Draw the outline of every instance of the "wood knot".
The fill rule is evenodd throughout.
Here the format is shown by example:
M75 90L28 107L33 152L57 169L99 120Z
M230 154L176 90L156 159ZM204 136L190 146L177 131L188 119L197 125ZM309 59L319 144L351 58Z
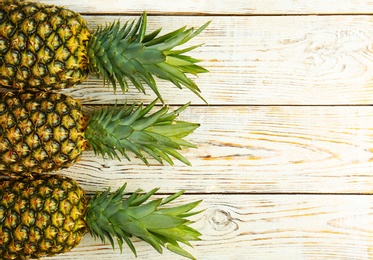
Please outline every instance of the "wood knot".
M238 228L237 224L234 221L229 212L219 209L214 209L213 211L212 209L208 215L208 218L209 222L214 230L220 231L229 230L233 228L234 230Z
M100 165L103 167L101 168L107 169L111 167L107 164L105 163L104 163Z

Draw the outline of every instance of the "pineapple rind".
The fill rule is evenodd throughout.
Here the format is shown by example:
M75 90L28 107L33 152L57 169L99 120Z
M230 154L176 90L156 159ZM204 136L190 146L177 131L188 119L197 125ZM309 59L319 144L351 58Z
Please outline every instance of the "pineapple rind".
M14 177L28 176L34 173L39 173L52 171L67 167L79 160L86 147L86 140L84 137L84 133L86 121L80 103L74 99L62 94L47 92L16 92L0 93L0 173Z
M56 175L41 175L36 179L8 180L3 180L0 184L0 254L2 258L9 259L19 259L38 258L46 256L50 256L69 251L74 247L79 244L81 239L86 232L86 224L84 219L86 204L86 197L84 192L74 180Z
M41 90L52 89L59 89L73 86L84 81L88 75L87 62L88 64L87 47L88 41L91 35L86 22L79 14L62 7L32 2L13 1L5 1L0 3L0 85L4 87L22 89L28 88Z

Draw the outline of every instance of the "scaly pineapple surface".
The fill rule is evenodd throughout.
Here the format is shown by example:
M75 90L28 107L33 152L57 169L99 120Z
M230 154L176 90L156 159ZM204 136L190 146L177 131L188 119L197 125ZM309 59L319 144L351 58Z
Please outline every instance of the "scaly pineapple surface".
M7 93L1 93L0 108L0 172L14 176L32 173L40 173L44 171L51 171L70 166L79 159L85 147L86 141L83 134L85 129L85 119L82 112L82 107L78 101L65 95L46 92L9 92Z
M60 253L69 251L79 243L83 235L86 231L85 215L86 203L86 197L83 190L73 180L56 176L43 175L34 180L10 181L2 180L0 183L0 253L1 259L25 259L29 257L36 258L47 256L51 256Z
M87 47L90 34L85 21L80 15L65 8L40 3L14 2L4 1L0 6L0 85L7 87L12 87L22 89L28 87L39 89L55 89L69 87L81 82L88 76L87 64L88 60L87 55Z

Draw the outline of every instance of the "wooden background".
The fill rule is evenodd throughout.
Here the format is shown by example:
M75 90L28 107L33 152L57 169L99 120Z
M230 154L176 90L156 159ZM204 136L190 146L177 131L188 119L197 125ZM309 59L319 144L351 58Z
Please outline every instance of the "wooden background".
M109 187L116 188L126 181L130 191L140 188L147 190L157 186L165 195L185 188L187 192L182 201L187 202L203 199L200 209L206 209L204 213L196 217L194 227L203 232L202 241L193 243L194 248L190 250L198 259L373 259L373 106L373 1L338 0L312 1L303 0L289 1L261 0L179 1L71 0L49 1L42 2L63 5L83 14L92 29L118 18L124 20L137 18L145 9L149 15L149 31L161 27L167 32L185 25L197 27L212 19L211 25L189 44L206 43L200 48L194 51L192 55L203 60L201 64L211 71L196 79L209 106L186 90L181 91L164 81L158 81L165 101L173 107L192 100L192 106L182 115L183 119L201 123L201 127L187 139L200 147L182 152L193 163L192 167L177 164L173 167L154 164L148 167L135 158L130 162L99 159L87 151L79 164L61 172L78 180L89 193ZM92 78L85 83L66 92L83 101L86 106L106 105L125 100L151 102L155 95L143 95L135 91L115 95L98 80ZM80 245L71 252L51 259L135 259L128 248L122 254L86 235ZM139 255L137 259L182 259L169 252L159 255L145 243L135 240Z

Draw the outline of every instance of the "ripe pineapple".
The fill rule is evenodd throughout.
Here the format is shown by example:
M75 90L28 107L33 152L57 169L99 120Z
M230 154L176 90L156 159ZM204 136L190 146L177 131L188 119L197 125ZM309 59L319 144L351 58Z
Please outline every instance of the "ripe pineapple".
M147 17L145 13L136 23L126 23L122 26L118 21L92 32L87 27L87 23L79 14L65 8L41 3L10 1L5 1L0 4L0 85L7 87L20 89L31 88L40 90L65 88L83 82L87 77L91 73L103 78L105 82L112 84L115 91L117 82L123 91L128 91L128 80L140 91L145 92L143 81L162 99L153 76L171 81L180 88L184 85L199 96L200 90L192 80L186 76L187 72L194 75L207 71L203 68L195 64L199 61L184 54L199 46L195 46L176 51L174 48L185 43L197 35L207 27L208 23L196 30L184 27L159 37L160 29L145 36Z
M168 207L163 206L180 196L182 192L177 193L166 198L148 201L149 197L156 193L157 188L143 195L138 191L123 200L125 185L114 193L110 193L108 190L91 198L87 197L81 187L72 179L55 175L41 175L34 179L9 180L0 182L0 255L6 259L25 259L29 257L35 258L50 256L69 251L80 243L82 237L87 231L95 237L99 237L102 241L109 240L113 247L115 239L122 251L123 242L126 242L135 255L136 251L130 237L135 236L145 241L154 247L158 252L162 253L162 249L166 248L185 257L193 259L193 256L179 246L178 242L190 245L188 241L199 240L200 233L189 226L190 222L185 218L198 213L191 212L201 201L197 201L180 206Z
M143 153L146 153L160 162L166 161L171 164L173 163L171 156L186 164L190 164L188 160L176 151L184 147L195 147L190 143L182 139L193 131L200 125L183 121L175 120L179 113L189 105L185 105L174 111L169 112L166 106L151 114L150 112L156 103L157 99L146 107L139 105L124 106L120 109L113 107L105 108L95 111L88 117L83 115L82 107L78 101L61 93L20 91L16 92L0 93L0 173L15 177L56 170L68 167L79 159L83 151L91 147L95 153L112 158L118 158L122 155L129 159L127 152L132 152L146 163L149 163Z

